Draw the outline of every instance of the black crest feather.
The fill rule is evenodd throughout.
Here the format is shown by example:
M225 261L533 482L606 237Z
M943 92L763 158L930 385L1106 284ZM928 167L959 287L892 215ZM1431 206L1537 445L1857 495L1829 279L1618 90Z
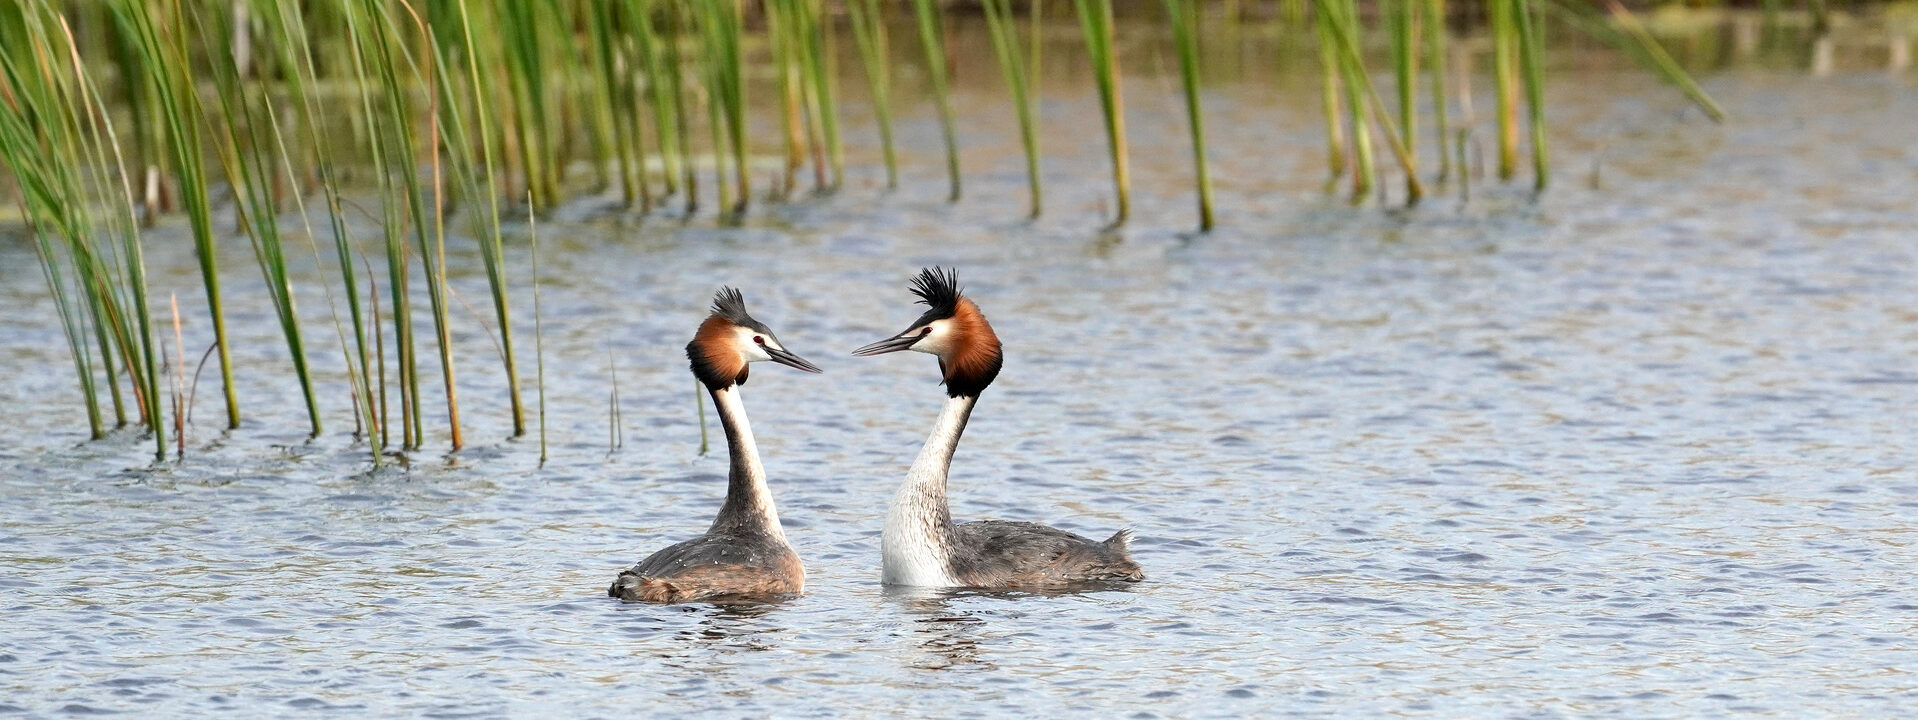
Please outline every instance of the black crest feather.
M720 317L735 325L752 329L761 332L771 333L769 329L763 324L751 317L747 311L743 295L738 289L724 285L715 295L711 311L714 316Z
M957 281L956 270L935 267L922 269L921 273L912 280L912 292L921 298L920 302L927 305L929 309L921 319L922 323L930 320L950 318L955 314L962 290Z
M738 289L727 286L722 288L716 293L712 307L712 313L738 325L745 325L753 320L747 312L743 295Z

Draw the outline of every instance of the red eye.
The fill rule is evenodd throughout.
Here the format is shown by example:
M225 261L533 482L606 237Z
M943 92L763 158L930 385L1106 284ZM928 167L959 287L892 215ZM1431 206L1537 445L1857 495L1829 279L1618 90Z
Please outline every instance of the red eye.
M929 335L932 331L932 327L926 326L928 327L923 328L920 334L922 336Z
M756 335L753 339L755 343L762 345L765 343L764 338Z

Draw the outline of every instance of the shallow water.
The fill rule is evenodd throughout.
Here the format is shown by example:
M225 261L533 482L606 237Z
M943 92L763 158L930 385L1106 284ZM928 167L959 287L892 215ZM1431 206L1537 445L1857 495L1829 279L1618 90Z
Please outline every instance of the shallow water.
M1641 74L1568 70L1553 87L1559 186L1541 198L1480 181L1469 203L1451 194L1408 212L1354 209L1319 193L1316 109L1229 84L1212 97L1222 229L1190 236L1184 148L1172 86L1141 79L1134 94L1139 218L1120 236L1095 233L1107 204L1098 145L1051 163L1049 216L1029 225L1010 114L968 101L968 200L948 207L936 155L909 155L907 187L883 197L869 168L838 196L762 210L746 228L612 219L581 206L541 226L551 462L540 468L534 439L506 441L501 381L477 311L455 317L469 450L448 456L434 388L433 450L370 474L351 422L320 285L301 285L331 426L312 442L265 308L232 312L247 426L220 434L218 394L204 387L185 462L149 465L150 447L129 431L86 444L67 357L28 244L0 240L0 361L12 381L0 388L0 603L0 711L40 716L99 712L390 715L961 715L1036 712L1108 716L1894 716L1918 706L1917 457L1909 427L1918 399L1918 279L1913 279L1918 98L1907 78L1857 70L1814 81L1791 71L1724 72L1706 82L1735 119L1715 128ZM1148 581L1126 590L1051 597L890 593L876 584L882 510L943 397L929 358L845 356L916 317L904 280L931 263L954 265L1007 344L1008 367L976 412L954 467L955 516L1044 521L1097 537L1131 526ZM811 574L805 596L769 607L629 606L602 597L612 575L647 552L703 531L723 491L724 447L703 458L681 348L719 283L742 286L755 314L826 375L761 365L744 392L785 523ZM172 226L152 239L156 295L179 292L190 348L207 342L192 263ZM1097 119L1089 99L1054 92L1047 108L1059 148ZM486 291L476 258L454 256L454 288L477 307ZM243 243L225 259L235 296L260 296ZM624 445L608 452L609 363L616 363ZM531 313L520 263L520 341L532 400ZM902 129L909 147L934 148L937 128L919 116Z

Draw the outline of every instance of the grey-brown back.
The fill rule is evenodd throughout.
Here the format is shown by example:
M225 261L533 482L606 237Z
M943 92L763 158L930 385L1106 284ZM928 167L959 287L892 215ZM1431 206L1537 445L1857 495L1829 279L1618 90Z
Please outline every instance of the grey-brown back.
M673 545L654 553L620 574L609 590L609 596L654 602L682 602L723 598L768 598L801 592L804 585L804 570L796 554L783 540L761 533L711 533Z
M991 588L1047 587L1075 583L1143 580L1143 572L1130 556L1128 546L1131 535L1128 530L1122 530L1103 542L1037 523L1005 521L976 521L956 526L951 567L953 576L969 587Z

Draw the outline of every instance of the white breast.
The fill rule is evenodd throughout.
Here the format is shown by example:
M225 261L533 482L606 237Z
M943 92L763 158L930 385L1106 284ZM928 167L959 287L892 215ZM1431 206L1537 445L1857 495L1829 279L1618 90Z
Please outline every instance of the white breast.
M890 585L937 587L950 587L960 585L950 574L948 566L949 549L940 545L934 526L936 509L928 506L928 498L908 482L893 500L882 535L883 583Z

